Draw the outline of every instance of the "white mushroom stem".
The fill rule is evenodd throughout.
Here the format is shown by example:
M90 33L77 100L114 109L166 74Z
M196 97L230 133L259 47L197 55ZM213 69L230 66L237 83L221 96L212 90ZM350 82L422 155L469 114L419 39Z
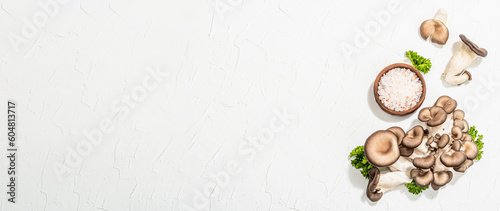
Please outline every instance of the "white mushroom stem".
M400 156L398 160L393 164L389 166L388 167L391 172L403 172L409 179L410 177L410 171L415 168L415 167L411 161L410 161L406 158L402 156Z
M454 126L453 113L447 115L446 120L443 124L440 125L435 127L431 127L427 126L427 130L429 131L428 137L432 137L438 134L442 135L443 134L450 134L451 130Z
M444 23L445 25L447 21L447 16L448 16L447 12L443 9L439 9L436 14L435 13L434 19L438 20Z
M410 178L403 172L397 171L399 172L389 172L381 174L380 175L379 183L378 183L377 187L378 193L384 193L400 185L406 184L411 182L413 180Z
M451 85L458 85L470 79L468 74L464 74L466 70L478 56L478 55L469 48L464 42L460 42L460 46L458 50L454 53L446 68L445 72L443 73L443 77L445 81Z

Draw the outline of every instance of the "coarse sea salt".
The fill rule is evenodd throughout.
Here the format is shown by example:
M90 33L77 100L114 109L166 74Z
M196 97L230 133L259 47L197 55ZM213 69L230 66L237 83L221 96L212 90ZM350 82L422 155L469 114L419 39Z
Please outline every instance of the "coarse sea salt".
M421 81L415 73L408 69L402 68L394 68L385 73L380 79L378 87L378 92L380 101L382 102L384 106L392 110L402 112L410 109L416 105L420 99L423 90Z

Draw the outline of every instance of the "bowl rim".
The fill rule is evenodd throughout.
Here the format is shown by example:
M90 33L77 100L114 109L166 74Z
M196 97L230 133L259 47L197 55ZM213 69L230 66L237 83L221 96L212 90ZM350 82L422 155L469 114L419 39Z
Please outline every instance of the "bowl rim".
M422 74L416 68L411 65L404 63L395 63L390 65L389 65L380 71L376 78L374 82L373 88L374 92L374 96L377 103L381 109L390 114L395 115L401 116L406 115L412 113L418 109L423 103L425 99L426 93L426 83L424 78ZM405 68L415 73L420 80L422 84L422 94L419 100L415 106L407 110L403 111L395 111L388 108L383 104L379 98L378 89L379 83L382 76L388 71L398 67L401 68Z

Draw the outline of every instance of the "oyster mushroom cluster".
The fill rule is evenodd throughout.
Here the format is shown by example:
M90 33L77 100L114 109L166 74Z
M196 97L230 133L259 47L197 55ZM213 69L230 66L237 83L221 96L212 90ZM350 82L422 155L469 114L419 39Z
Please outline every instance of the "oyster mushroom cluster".
M368 172L369 180L366 191L367 197L372 201L378 201L384 193L399 185L409 183L414 179L416 184L422 187L430 186L436 191L451 181L453 177L453 171L463 173L473 164L473 160L477 157L479 150L477 146L472 140L472 136L467 133L469 129L468 122L464 119L465 115L464 111L456 109L458 103L448 96L441 96L432 107L422 108L417 118L425 124L425 128L418 125L406 132L400 126L377 131L368 137L364 146L366 159L373 165L377 167L386 167L390 170L385 173L381 173L379 168L373 168Z

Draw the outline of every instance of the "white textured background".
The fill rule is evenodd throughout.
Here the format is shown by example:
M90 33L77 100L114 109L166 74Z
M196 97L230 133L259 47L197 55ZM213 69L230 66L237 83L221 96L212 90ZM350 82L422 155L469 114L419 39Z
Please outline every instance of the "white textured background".
M499 170L500 85L499 62L500 15L497 1L420 1L400 2L399 13L390 15L392 20L349 57L342 54L341 45L354 45L354 37L375 19L373 14L389 9L389 1L285 0L185 0L149 1L127 0L67 0L29 40L14 49L9 39L13 33L22 36L23 18L30 20L42 10L38 4L49 0L0 0L0 117L5 124L7 99L16 100L18 109L18 195L16 204L7 203L6 194L1 194L0 210L180 210L184 209L223 210L390 210L499 210ZM425 75L428 91L423 107L431 105L439 95L453 96L467 113L466 119L485 136L484 157L463 175L456 174L452 182L437 192L429 189L419 196L413 196L402 186L384 195L378 203L370 203L365 196L366 180L351 166L347 156L351 149L362 144L373 131L397 125L407 130L417 123L415 114L404 117L390 117L378 108L371 93L373 79L383 67L396 62L410 62L403 56L406 50L413 50L433 61L431 73ZM127 117L117 120L114 130L110 133L59 180L54 169L60 168L70 149L86 139L81 131L99 128L100 120L118 115L115 104L141 84L149 68L158 66L168 74L157 88L147 92L146 99L129 109ZM446 87L440 77L462 33L488 50L489 55L469 68L474 78L470 83L457 87ZM449 11L448 24L451 38L443 48L424 42L417 32L422 20L432 18L439 7ZM256 150L246 141L266 130L276 114L285 108L295 116L284 129ZM211 192L209 197L200 197L213 182L212 175L237 162L241 170ZM6 192L7 177L6 144L1 145L0 191ZM6 141L6 125L2 123L1 136ZM254 155L239 153L240 145Z

